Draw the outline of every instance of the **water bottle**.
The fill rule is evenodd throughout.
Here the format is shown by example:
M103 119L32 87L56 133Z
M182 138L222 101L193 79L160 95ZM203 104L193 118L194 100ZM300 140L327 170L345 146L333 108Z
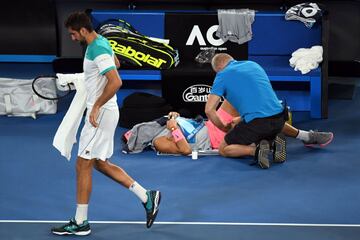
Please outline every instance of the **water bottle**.
M197 160L198 158L198 149L197 148L193 148L192 151L192 155L191 153L192 159L193 160Z

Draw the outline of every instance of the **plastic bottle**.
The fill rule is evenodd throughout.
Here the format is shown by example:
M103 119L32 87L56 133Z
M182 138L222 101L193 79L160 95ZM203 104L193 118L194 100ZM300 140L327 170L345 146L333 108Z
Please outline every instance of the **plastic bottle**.
M198 151L195 147L193 150L192 148L192 154L191 157L192 155L192 160L197 160L198 158Z

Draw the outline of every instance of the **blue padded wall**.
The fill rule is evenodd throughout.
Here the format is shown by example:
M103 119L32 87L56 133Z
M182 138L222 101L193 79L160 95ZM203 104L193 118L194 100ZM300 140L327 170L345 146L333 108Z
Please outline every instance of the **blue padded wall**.
M308 48L315 45L319 45L321 42L321 28L317 22L311 29L307 28L301 21L286 21L283 13L257 13L255 17L255 21L252 26L253 34L253 38L249 43L249 55L289 55L299 48Z

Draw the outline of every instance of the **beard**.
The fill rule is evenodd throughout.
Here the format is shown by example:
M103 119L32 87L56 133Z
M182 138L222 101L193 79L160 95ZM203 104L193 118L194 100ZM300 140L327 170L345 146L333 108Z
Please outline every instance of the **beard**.
M86 40L84 38L83 40L79 40L80 45L82 46L86 46L87 44Z

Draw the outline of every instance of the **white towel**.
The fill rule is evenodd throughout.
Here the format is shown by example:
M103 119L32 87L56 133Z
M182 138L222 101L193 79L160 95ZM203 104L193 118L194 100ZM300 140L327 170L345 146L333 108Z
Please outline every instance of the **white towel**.
M86 103L87 93L85 87L85 81L83 73L78 73L76 74L57 74L59 84L64 85L68 83L74 83L76 91L76 93L67 112L64 117L54 137L53 141L53 145L56 149L60 151L61 155L67 158L69 161L71 157L71 151L74 143L76 143L76 135L84 112L86 107Z
M322 62L323 58L322 59L323 50L322 46L314 46L309 49L310 48L301 48L292 53L292 56L289 61L291 67L294 67L295 72L296 71L301 71L302 74L305 74L318 67L320 62Z

